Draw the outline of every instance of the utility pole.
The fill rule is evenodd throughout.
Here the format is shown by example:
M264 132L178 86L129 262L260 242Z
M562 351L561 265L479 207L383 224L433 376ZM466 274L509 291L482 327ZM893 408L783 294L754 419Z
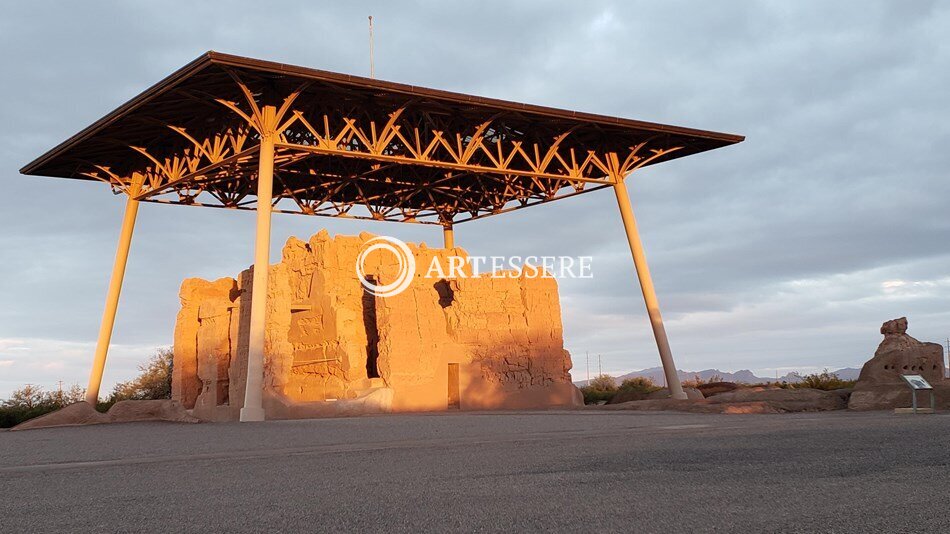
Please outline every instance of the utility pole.
M599 370L598 375L601 376L603 375L602 366L602 357L599 353L598 356L598 362Z
M590 383L590 365L589 350L584 353L586 354L587 370L587 384L589 387ZM947 341L950 342L950 340Z

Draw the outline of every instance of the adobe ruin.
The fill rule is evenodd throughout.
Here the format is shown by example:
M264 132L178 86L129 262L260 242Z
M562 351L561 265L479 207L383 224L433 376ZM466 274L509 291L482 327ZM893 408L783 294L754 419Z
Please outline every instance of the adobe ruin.
M872 358L865 363L850 398L848 408L854 410L875 410L899 408L910 406L912 394L901 375L921 375L933 386L937 401L937 407L943 410L950 409L950 381L946 377L943 347L939 343L921 342L907 334L908 322L906 316L882 323L880 332L884 337Z
M569 353L564 349L557 284L553 278L485 275L447 280L427 278L424 269L418 269L408 289L393 297L377 297L365 291L355 271L356 259L371 234L332 237L324 230L305 242L291 237L284 246L281 263L269 266L264 369L264 409L268 419L311 417L383 412L538 408L584 404L578 390L571 384ZM186 279L180 293L182 306L175 326L173 396L202 420L237 420L245 398L252 271L247 269L237 277L216 280ZM391 276L397 259L380 250L368 256L366 271L381 280ZM408 244L419 266L429 265L434 257L467 256L462 249L430 249L423 245Z
M609 188L613 190L667 382L674 398L684 399L625 180L644 167L742 142L744 136L593 114L468 95L209 51L19 170L24 174L101 181L127 198L85 398L91 405L98 402L139 205L145 202L256 211L254 262L257 274L250 283L259 295L248 313L247 371L242 421L263 421L264 362L268 281L272 214L276 212L441 226L446 248L454 248L454 225ZM224 315L209 305L198 313L222 323ZM219 299L226 308L235 303Z

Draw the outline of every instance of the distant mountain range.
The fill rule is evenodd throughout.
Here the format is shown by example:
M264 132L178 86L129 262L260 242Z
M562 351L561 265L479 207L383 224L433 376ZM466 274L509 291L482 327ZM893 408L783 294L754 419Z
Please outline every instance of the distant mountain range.
M758 383L779 381L780 382L796 383L802 381L802 374L794 372L778 377L761 377L757 376L749 370L741 370L734 372L727 372L716 369L709 369L700 371L688 371L676 370L681 381L692 380L698 377L705 381L718 376L721 381L741 383ZM665 384L665 379L662 367L654 367L614 377L618 384L627 378L644 377L652 379L656 384ZM861 369L851 368L842 368L831 372L843 380L856 380ZM583 386L587 384L587 379L573 382L578 386Z

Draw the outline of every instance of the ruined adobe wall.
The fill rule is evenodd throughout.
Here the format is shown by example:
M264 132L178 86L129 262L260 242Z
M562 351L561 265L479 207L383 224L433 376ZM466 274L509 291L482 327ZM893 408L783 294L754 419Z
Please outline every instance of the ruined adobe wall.
M448 310L450 327L457 340L471 352L473 360L480 363L482 377L487 381L517 388L548 385L552 383L570 381L571 356L563 349L560 307L555 280L550 278L491 278L487 276L475 279L461 279L457 281L456 301Z
M219 404L227 404L230 398L228 374L232 358L232 322L238 322L239 314L235 304L239 296L236 280L229 278L223 278L212 282L193 278L184 280L179 294L182 306L177 318L174 337L174 358L172 388L172 397L188 408L194 408L211 418L211 411Z
M441 283L430 280L412 286L400 295L376 299L380 334L380 365L394 390L393 410L445 410L448 364L458 364L460 371L460 409L526 408L575 404L577 391L570 381L570 354L563 348L559 305L555 280L536 278L499 278L483 275L477 278L462 278Z
M304 242L295 238L289 239L283 250L282 264L287 268L292 301L284 302L283 307L294 308L289 325L288 341L292 344L292 367L287 381L278 393L293 402L304 402L354 398L359 392L373 386L367 381L376 375L369 354L377 342L372 318L373 298L363 290L355 271L355 263L363 242L373 236L366 234L359 236L338 236L333 238L324 230ZM367 266L370 272L378 270L379 264Z
M433 257L446 261L451 254L466 254L460 248L453 251L409 244L417 263L417 274L407 291L384 299L365 293L354 270L356 259L370 234L331 237L323 230L305 242L291 237L284 247L280 264L270 266L265 344L265 407L269 417L292 413L299 415L301 405L315 408L325 400L357 401L382 388L392 393L385 401L394 410L445 410L449 363L460 366L461 409L562 405L576 403L576 389L570 384L570 355L564 350L556 282L552 279L479 277L444 281L423 277ZM226 278L212 282L188 278L181 287L182 308L176 322L173 397L205 419L234 419L243 404L252 272L246 269L237 280ZM385 253L370 255L365 269L383 283L395 276L396 259Z

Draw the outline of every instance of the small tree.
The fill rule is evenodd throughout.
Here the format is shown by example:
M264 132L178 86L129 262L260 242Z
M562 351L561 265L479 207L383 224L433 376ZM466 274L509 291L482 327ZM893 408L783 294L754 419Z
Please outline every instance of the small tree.
M84 396L85 390L78 385L74 384L65 390L60 389L46 393L46 401L50 404L60 407L64 407L77 402L84 400Z
M617 388L615 379L611 376L604 374L602 374L595 377L590 383L588 387L594 390L601 391L615 391Z
M24 421L59 409L83 399L84 390L76 384L65 390L58 389L52 392L44 392L39 386L29 385L13 392L10 398L0 403L0 428L12 427Z
M41 406L48 401L48 397L43 391L41 387L30 384L26 384L23 388L14 391L9 398L2 403L5 408L14 408L27 410L31 410Z
M171 398L171 392L173 357L173 351L169 348L161 348L144 364L139 366L141 374L133 380L116 384L108 401L109 404L124 400L136 400L167 399Z

